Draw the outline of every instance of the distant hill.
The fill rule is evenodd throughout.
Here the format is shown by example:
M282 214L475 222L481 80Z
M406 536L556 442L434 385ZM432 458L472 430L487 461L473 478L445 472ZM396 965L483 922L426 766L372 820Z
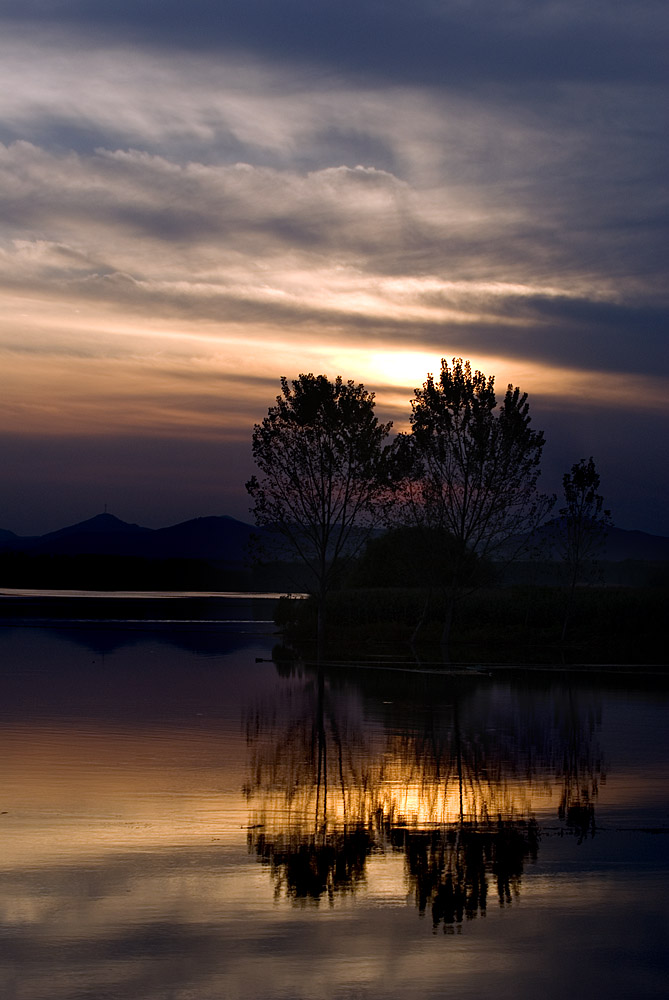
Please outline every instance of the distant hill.
M18 539L10 546L15 550L21 549L37 554L54 555L140 555L144 543L153 533L152 529L144 528L134 524L129 524L108 513L102 513L84 521L35 538L25 539Z
M252 536L260 532L254 526L225 515L199 518L161 529L152 529L125 522L109 513L101 513L89 519L40 536L22 537L0 528L0 552L23 552L36 555L81 556L124 556L151 559L202 559L219 561L229 565L239 565L245 560Z
M271 533L226 515L196 518L160 529L152 529L126 522L106 512L41 536L20 536L7 529L0 529L0 552L24 552L46 555L93 555L128 556L156 559L203 559L238 565L245 561L252 537L271 538ZM604 546L597 558L610 561L636 560L649 561L669 561L669 537L613 527L608 532ZM543 526L537 534L542 548L536 557L542 559L560 559L557 541L558 521L554 520Z
M618 562L626 560L651 561L669 561L669 537L655 535L640 531L611 527L607 531L602 547L595 556L600 561ZM559 543L560 521L555 519L539 529L535 537L538 544L537 558L560 560L561 556Z
M669 561L669 537L659 536L639 531L629 531L613 527L608 531L604 547L604 558L611 561L618 561L628 559L658 561Z
M104 512L86 520L41 536L42 541L80 535L90 535L150 534L152 530L138 525L125 522L111 514Z
M258 534L259 530L253 526L224 515L197 518L155 531L150 541L154 555L170 551L171 557L211 559L220 560L230 563L239 563L247 559L251 537Z

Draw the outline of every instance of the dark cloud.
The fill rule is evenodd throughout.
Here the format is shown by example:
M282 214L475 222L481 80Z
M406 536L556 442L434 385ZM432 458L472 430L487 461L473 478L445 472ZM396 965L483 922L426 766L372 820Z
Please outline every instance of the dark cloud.
M468 340L480 350L491 350L502 343L505 354L534 358L577 369L590 369L596 372L651 373L656 376L669 375L669 357L667 353L667 336L669 332L669 306L640 306L575 298L528 295L509 297L497 303L498 316L517 320L517 324L488 324L474 323Z
M516 0L462 4L417 0L413 3L348 0L283 0L194 0L186 6L179 0L125 0L112 4L89 0L43 4L39 0L15 1L5 4L6 17L31 23L41 20L117 38L140 40L143 44L246 52L287 62L298 60L322 66L323 70L440 86L446 83L519 85L576 80L604 82L666 78L666 40L660 31L663 15L650 0L636 4L632 16L628 3L545 4Z

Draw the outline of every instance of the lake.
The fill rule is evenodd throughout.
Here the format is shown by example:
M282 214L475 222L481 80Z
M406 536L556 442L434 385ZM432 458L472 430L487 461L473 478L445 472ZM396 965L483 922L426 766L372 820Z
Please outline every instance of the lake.
M610 998L664 998L669 970L669 687L661 677L510 671L466 675L273 663L272 602L240 598L219 601L223 622L65 620L0 627L0 936L0 995L7 1000L213 1000L239 998L508 998L600 995Z

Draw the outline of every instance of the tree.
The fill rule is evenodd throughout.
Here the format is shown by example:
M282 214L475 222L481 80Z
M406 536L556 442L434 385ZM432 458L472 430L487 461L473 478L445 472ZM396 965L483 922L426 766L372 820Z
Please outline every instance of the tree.
M568 570L568 595L562 631L562 641L565 637L572 609L576 585L582 576L585 565L593 560L603 545L608 529L612 524L611 511L603 509L603 497L597 493L601 479L596 470L592 455L587 461L583 458L572 466L571 471L563 475L563 486L565 506L559 509L561 535L560 544L561 554Z
M536 493L539 467L544 441L543 433L532 429L527 394L509 384L502 405L497 409L493 377L471 369L470 362L455 357L451 368L443 358L438 381L430 373L412 401L411 434L404 441L411 469L404 479L404 499L415 522L448 532L454 541L450 565L444 568L447 599L442 644L447 647L455 602L471 562L471 556L490 557L515 546L543 521L554 500Z
M392 424L380 424L374 413L374 394L350 380L345 383L339 375L333 383L324 375L302 374L291 383L282 376L280 394L262 422L255 425L253 433L253 455L260 474L245 485L254 503L253 511L257 524L277 530L310 571L310 591L317 601L319 649L324 638L326 597L344 561L353 556L366 540L389 494L383 477L388 448L384 443Z
M444 566L450 563L454 550L454 543L451 535L438 529L413 525L399 525L392 528L380 536L370 538L361 557L355 566L349 578L349 585L356 587L381 588L419 588L443 575ZM488 582L492 575L490 566L468 553L467 577L482 582Z

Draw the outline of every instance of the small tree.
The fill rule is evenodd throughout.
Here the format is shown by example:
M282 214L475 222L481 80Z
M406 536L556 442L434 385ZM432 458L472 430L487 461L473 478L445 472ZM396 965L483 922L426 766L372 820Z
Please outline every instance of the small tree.
M366 540L388 496L384 476L387 446L383 445L392 424L380 424L374 413L374 394L352 381L343 382L340 376L333 383L324 375L302 374L291 383L282 376L280 394L262 422L255 425L253 433L253 455L260 474L245 485L254 503L253 511L257 524L278 530L292 551L308 568L311 582L310 591L317 601L319 649L324 637L326 596L343 562L353 556Z
M568 571L568 595L562 631L562 641L565 637L572 609L576 585L582 577L586 565L594 559L603 546L608 529L612 524L611 511L603 509L603 498L598 492L600 477L596 470L592 455L588 460L582 459L573 465L570 471L563 476L565 506L560 509L560 550Z
M442 645L448 645L454 605L469 570L472 555L488 559L520 544L544 519L555 499L537 494L540 459L544 443L543 433L532 429L527 396L509 384L502 404L497 409L493 378L471 369L470 362L455 358L451 369L443 358L438 381L430 373L412 401L411 436L404 439L412 458L413 469L405 479L404 496L416 522L448 532L454 543L450 565L444 567L444 582L447 598Z

